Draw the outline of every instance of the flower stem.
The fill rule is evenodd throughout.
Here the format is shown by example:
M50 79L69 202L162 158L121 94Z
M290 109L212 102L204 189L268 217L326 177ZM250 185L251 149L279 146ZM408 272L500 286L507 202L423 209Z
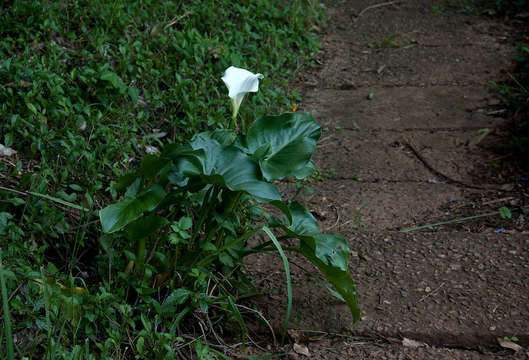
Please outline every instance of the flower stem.
M235 123L236 115L232 116L232 117L230 121L228 129L230 130L234 130L233 129Z

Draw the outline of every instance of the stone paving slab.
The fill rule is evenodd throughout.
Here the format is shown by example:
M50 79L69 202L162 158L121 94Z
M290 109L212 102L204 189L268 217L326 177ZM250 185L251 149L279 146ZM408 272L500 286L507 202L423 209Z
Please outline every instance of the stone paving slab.
M318 88L337 89L360 87L368 87L376 83L387 86L466 85L481 86L488 80L497 80L502 77L501 69L509 66L516 41L512 36L512 29L502 22L456 13L439 14L431 11L436 4L429 2L410 2L406 1L394 6L386 6L373 11L366 11L359 20L355 15L358 10L374 4L366 2L355 2L355 8L348 11L339 11L331 7L329 13L334 19L324 41L325 62L320 72L306 82Z
M440 182L447 181L447 177L454 181L467 182L472 185L474 180L473 176L478 172L480 167L489 166L490 161L485 158L478 147L481 141L488 142L493 136L475 128L434 130L430 129L394 131L390 130L371 130L367 129L355 131L347 130L327 130L318 145L318 150L314 157L314 161L324 176L333 179L347 179L374 183L379 181L394 182Z
M449 129L478 130L482 128L492 127L502 121L497 118L488 114L487 103L492 100L487 88L482 88L451 86L427 87L381 87L375 85L369 89L359 89L346 91L332 90L313 90L306 98L306 111L312 113L317 122L330 129L338 127L353 130L357 129L356 124L362 130L380 129L401 131L418 129L423 130L427 129L434 132L439 129ZM374 95L371 100L366 99L371 91Z
M427 223L446 215L444 208L452 202L460 200L465 193L462 189L454 185L442 183L416 182L394 182L380 181L372 183L349 180L334 180L330 179L322 183L309 184L314 193L300 198L316 216L318 220L324 222L329 219L330 223L323 226L325 231L335 231L350 228L366 228L371 230L404 228ZM283 198L289 200L298 189L292 186L283 186Z
M331 296L324 298L316 294L313 287L306 286L312 279L294 267L293 271L294 289L294 312L292 320L292 328L343 334L346 329L356 336L371 336L375 334L396 339L407 338L420 340L430 345L450 347L488 347L497 344L496 337L517 336L521 346L529 346L529 329L527 325L529 317L529 234L517 233L466 233L439 230L428 232L409 233L373 231L341 232L346 237L353 254L350 266L351 274L357 285L360 306L363 312L361 321L354 326L346 306ZM283 314L276 305L273 318L279 322ZM277 276L283 276L280 260L276 258ZM301 259L295 259L297 263L310 269ZM278 296L276 300L284 306L284 298Z
M350 233L350 245L355 254L350 267L360 294L360 304L364 311L363 320L352 329L357 334L366 334L370 331L397 337L421 338L431 344L469 346L494 344L497 336L518 336L522 343L529 344L529 329L527 325L529 318L529 266L529 234L514 234L444 232L408 233ZM346 308L341 305L334 305L332 312L341 314L335 318L336 326L348 326ZM455 333L445 329L458 329ZM475 301L476 296L480 297L481 301Z

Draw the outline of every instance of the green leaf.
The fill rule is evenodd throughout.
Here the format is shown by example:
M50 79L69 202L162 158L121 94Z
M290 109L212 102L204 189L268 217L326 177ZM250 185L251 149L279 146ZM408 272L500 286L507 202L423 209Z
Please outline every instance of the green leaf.
M72 190L77 191L83 191L83 188L80 186L76 184L70 184L69 186Z
M315 247L315 254L317 258L322 260L325 263L331 266L339 268L343 271L347 271L347 266L348 264L350 251L345 240L342 236L333 234L317 234L313 236Z
M179 229L183 230L187 230L191 228L192 224L192 219L189 217L185 216L179 219L178 224Z
M245 349L246 340L247 336L247 330L245 322L242 316L242 315L237 307L233 298L230 294L227 297L229 308L230 306L232 316L233 316L241 328L241 342L243 345L243 353Z
M17 197L15 197L10 199L4 200L2 201L13 204L14 206L18 206L22 205L26 203L25 200Z
M113 187L118 191L122 191L128 187L135 181L137 180L137 176L133 173L129 173L124 175L119 178L117 184Z
M353 321L356 322L360 319L360 309L358 308L357 297L357 292L348 270L344 271L336 267L328 265L315 256L313 249L302 245L300 247L300 253L304 255L307 259L313 263L330 282L345 301L349 308L353 317Z
M135 175L148 178L154 177L157 173L158 174L161 169L166 166L168 161L162 157L150 154L146 154L143 158L140 166Z
M135 104L137 103L139 96L139 91L137 88L133 87L128 87L128 94L130 97L132 102Z
M162 311L165 313L173 313L176 309L177 305L181 305L188 299L192 292L190 290L183 288L179 288L173 291L164 301L162 305Z
M210 242L206 242L202 247L203 250L206 251L216 251L217 249L215 245Z
M90 210L83 207L64 200L44 194L39 193L35 192L27 191L27 193L35 196L39 197L56 202L69 207L74 208L81 211L87 212L91 211Z
M292 219L289 226L288 225L288 230L294 233L301 235L319 234L319 226L317 221L308 210L305 206L297 202L291 202L288 206Z
M134 182L133 182L129 185L125 194L125 197L128 198L134 198L138 193L141 190L142 186L143 183L141 178L136 178Z
M221 253L220 255L219 253L219 259L221 263L231 268L234 266L233 260L229 254L225 253Z
M264 177L269 181L280 179L291 176L303 178L310 174L307 168L311 166L310 158L316 149L316 144L321 134L321 127L315 123L310 114L294 113L287 113L277 116L267 116L258 118L252 125L248 131L246 137L242 139L242 146L259 164Z
M194 143L197 138L204 137L216 140L220 144L223 146L228 146L233 144L237 136L230 130L226 129L217 129L215 130L201 133L194 137L192 141Z
M360 313L357 303L355 286L350 276L348 268L349 256L349 249L345 240L342 236L337 235L320 233L318 224L316 220L304 206L296 202L291 202L286 209L279 207L291 220L281 226L290 237L300 239L298 251L316 266L335 288L348 305L353 316L355 322L359 319Z
M278 188L274 185L263 181L258 166L244 153L238 148L232 145L228 146L223 146L216 140L210 137L212 133L203 133L196 136L194 140L191 144L193 151L180 151L173 159L175 166L175 173L190 177L198 177L203 184L215 184L233 191L245 191L259 200L267 201L280 200L280 194ZM169 179L178 179L178 176L172 176L169 173Z
M510 209L509 208L504 206L505 207L501 207L499 210L500 217L503 219L510 219L512 218L512 214Z
M64 191L60 190L62 191L58 191L57 194L59 196L66 201L71 202L75 201L77 197L76 193L69 194Z
M154 210L159 203L163 200L166 194L163 188L158 185L153 185L141 193L138 197L132 198L128 198L118 203L109 206L101 210L99 214L104 233L111 233L119 230L128 224L138 219L144 212L148 212Z
M129 224L125 228L125 233L128 239L132 241L147 237L154 234L158 230L170 222L164 217L159 216L151 214L152 215L144 216Z
M39 114L38 113L38 112L35 106L31 103L26 103L26 105L31 112L35 115Z
M310 162L302 169L296 172L295 177L298 179L304 179L310 176L315 172L317 171L317 169L315 165L312 161L308 161Z
M127 90L127 88L119 76L115 73L110 71L105 71L100 77L100 79L106 81L110 82L115 89L119 90L121 94L125 94Z

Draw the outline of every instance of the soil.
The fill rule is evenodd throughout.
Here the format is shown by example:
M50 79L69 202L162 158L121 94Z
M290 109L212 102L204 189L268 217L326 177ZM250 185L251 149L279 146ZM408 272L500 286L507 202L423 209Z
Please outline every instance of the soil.
M298 193L298 188L289 183L282 183L283 198L290 199L297 194L320 222L323 231L339 233L347 238L352 252L350 271L357 286L362 316L357 325L353 323L346 306L331 296L324 287L308 286L314 280L297 266L311 269L302 259L293 258L294 306L287 345L276 347L264 326L249 330L255 345L249 352L260 353L259 344L294 359L302 359L305 346L311 359L520 359L529 357L529 228L527 215L514 211L510 220L496 215L404 232L408 228L493 212L504 206L514 209L528 204L528 169L517 166L504 148L508 119L499 117L503 109L488 82L504 80L514 65L515 44L522 35L522 26L512 19L488 17L479 13L464 14L461 7L464 2L431 0L390 2L378 7L367 8L380 2L364 0L347 0L328 3L329 24L324 33L320 67L302 75L296 85L304 100L299 111L311 112L324 129L315 160L322 176L308 185L314 191ZM262 289L283 287L284 273L278 257L257 255L249 261L252 278L257 278ZM285 312L285 291L279 290L256 299L273 328L281 329ZM515 336L522 349L517 352L499 345L498 338Z

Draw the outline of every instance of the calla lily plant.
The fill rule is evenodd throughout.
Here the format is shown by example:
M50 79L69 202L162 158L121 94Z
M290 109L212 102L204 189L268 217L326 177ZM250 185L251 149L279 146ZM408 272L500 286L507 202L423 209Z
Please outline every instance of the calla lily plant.
M249 92L258 92L259 80L265 77L260 73L255 74L245 69L239 68L231 65L225 72L222 78L227 87L229 92L229 96L231 100L233 113L229 128L232 129L240 107L245 95Z
M332 294L347 304L355 322L360 318L354 283L349 272L350 251L346 239L339 235L321 233L317 221L307 208L295 201L282 201L280 191L275 182L285 178L305 179L316 169L311 159L321 134L321 128L308 113L292 112L274 116L259 116L241 135L234 132L234 122L245 94L258 91L259 80L264 76L231 66L227 69L222 79L227 85L233 108L233 114L229 129L217 129L197 134L185 144L167 143L159 153L146 155L138 169L120 179L120 188L126 191L122 200L99 211L102 228L105 233L118 233L130 242L130 249L136 248L136 252L128 251L128 263L123 273L131 278L138 294L158 292L167 296L157 307L160 316L180 317L199 308L204 312L219 298L229 305L228 311L238 312L235 302L239 299L236 294L246 294L247 286L239 287L240 281L222 281L222 286L209 287L209 281L221 281L215 274L220 273L237 280L245 276L239 271L244 266L243 257L257 252L277 250L283 262L287 287L287 310L283 335L285 337L292 306L292 289L288 259L283 249L298 253L315 265L333 286ZM265 235L259 245L251 244L246 240L257 234ZM261 203L276 208L279 217L273 217ZM275 238L278 230L283 236Z

